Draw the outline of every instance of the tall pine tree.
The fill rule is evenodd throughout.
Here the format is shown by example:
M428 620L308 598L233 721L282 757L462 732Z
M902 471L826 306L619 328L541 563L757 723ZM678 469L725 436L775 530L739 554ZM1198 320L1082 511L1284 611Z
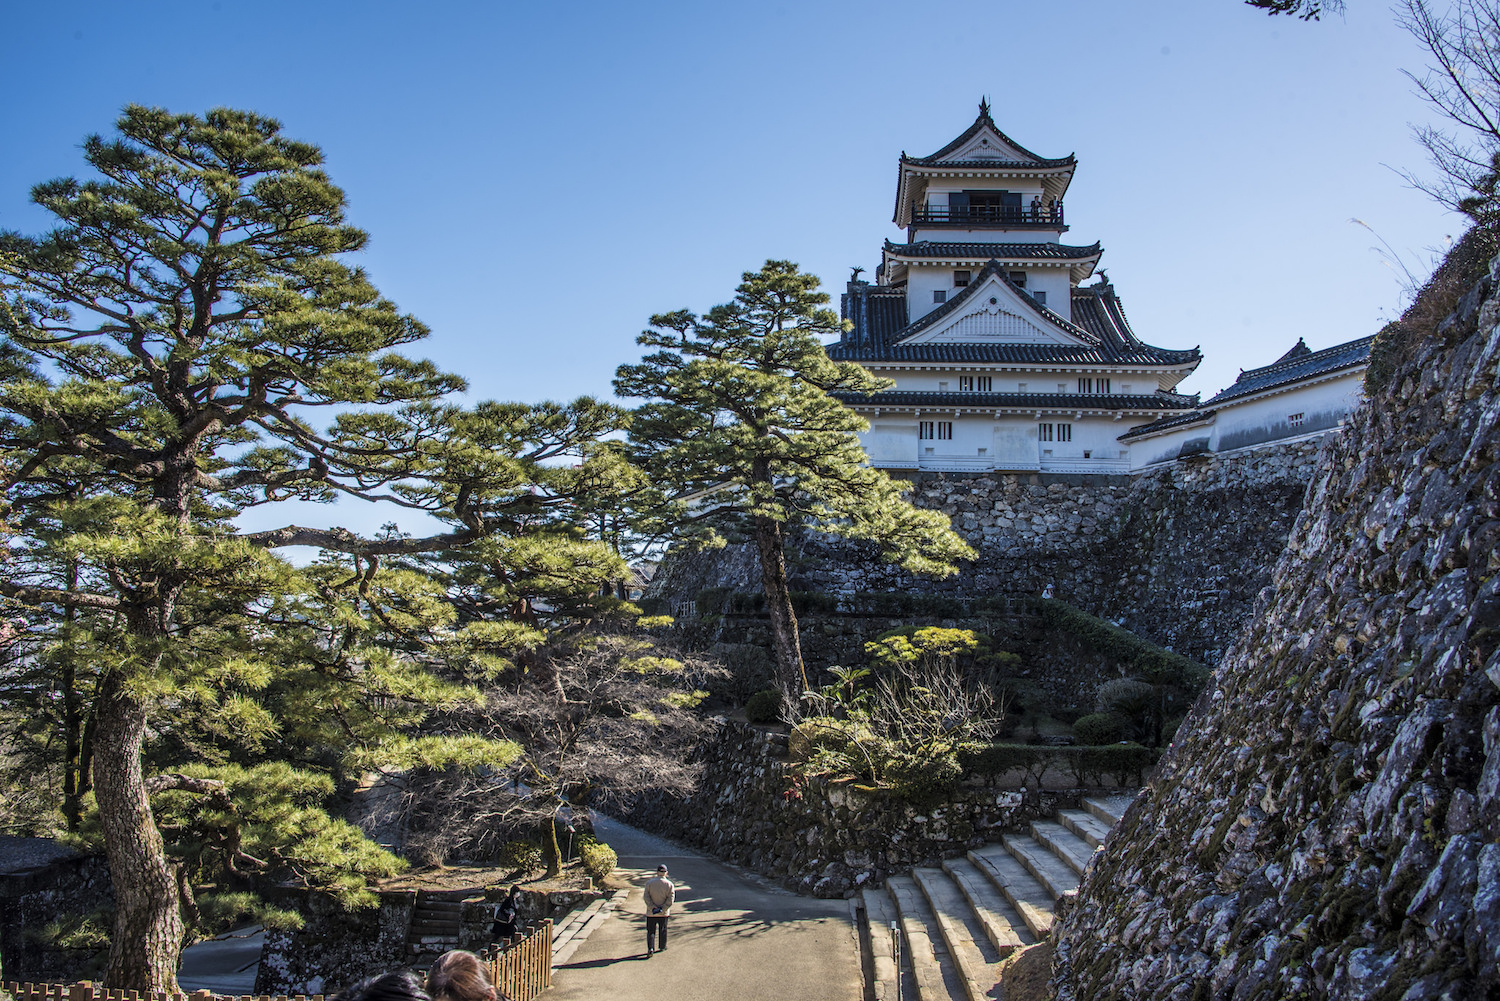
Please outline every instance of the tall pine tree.
M914 572L938 575L956 573L955 562L974 555L939 512L916 509L902 496L908 487L869 465L857 436L868 424L829 394L834 391L869 392L889 386L856 364L829 360L821 342L842 328L815 276L801 273L794 263L771 260L757 272L746 272L733 300L699 316L685 310L654 316L636 342L656 350L637 364L620 366L614 386L620 395L648 400L637 410L630 432L631 453L669 497L680 536L705 545L721 544L726 534L747 535L755 542L770 620L779 685L793 697L808 688L787 578L785 550L788 530L795 527L878 543L888 559Z
M179 879L153 814L152 795L223 792L226 784L187 773L146 776L142 746L157 719L188 691L239 688L235 704L251 714L264 663L252 657L198 657L193 633L237 608L276 611L318 585L317 574L295 571L267 550L300 543L358 555L368 584L382 555L448 550L485 538L490 528L463 495L411 499L402 489L433 470L449 436L437 399L463 382L398 352L427 333L341 258L363 246L367 236L344 221L344 195L323 172L317 147L281 136L278 122L250 113L219 109L201 117L135 106L125 109L116 139L89 137L83 149L96 180L57 179L34 188L33 200L58 218L57 228L41 237L0 234L0 335L0 464L12 533L42 525L55 534L14 537L12 552L36 548L50 559L11 562L0 595L64 619L62 610L105 615L117 630L89 695L93 790L118 904L105 983L116 988L172 991L183 934ZM431 538L362 539L345 529L293 527L246 536L232 522L247 507L286 499L329 500L343 493L440 510L455 528ZM336 653L325 644L349 631L326 630L306 650L308 660ZM411 673L406 664L384 673L399 698ZM367 658L350 663L349 682L372 677ZM309 418L320 411L337 414L323 431ZM345 571L338 588L360 587Z

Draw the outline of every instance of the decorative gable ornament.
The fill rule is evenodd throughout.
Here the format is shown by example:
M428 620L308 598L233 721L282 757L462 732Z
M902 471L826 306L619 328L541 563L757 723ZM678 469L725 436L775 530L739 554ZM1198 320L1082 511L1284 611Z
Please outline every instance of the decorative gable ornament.
M951 309L897 344L982 342L987 343L1018 343L1074 345L1088 343L1083 338L1071 336L1039 312L1040 307L991 270L982 280L965 290L967 294L954 302Z

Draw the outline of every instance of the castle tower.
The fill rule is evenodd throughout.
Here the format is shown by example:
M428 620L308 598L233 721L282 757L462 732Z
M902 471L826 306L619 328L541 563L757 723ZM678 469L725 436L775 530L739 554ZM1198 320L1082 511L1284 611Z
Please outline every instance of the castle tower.
M1077 166L1074 156L1051 160L1031 152L1001 132L982 101L977 119L966 131L930 157L900 157L894 222L906 231L905 242L885 242L875 284L852 279L843 298L843 313L853 328L827 350L834 359L855 361L897 383L893 390L842 398L872 423L863 441L874 465L894 469L954 471L1006 470L1069 473L1128 472L1130 448L1117 437L1132 426L1195 407L1198 399L1173 392L1202 359L1198 349L1168 350L1145 345L1133 334L1112 285L1100 270L1096 284L1080 285L1095 273L1103 249L1065 244L1064 197Z

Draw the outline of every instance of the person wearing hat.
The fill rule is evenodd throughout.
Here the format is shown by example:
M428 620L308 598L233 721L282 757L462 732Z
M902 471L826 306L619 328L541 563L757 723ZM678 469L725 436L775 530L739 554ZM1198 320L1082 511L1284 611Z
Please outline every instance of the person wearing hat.
M664 952L667 947L667 921L675 896L675 885L668 877L668 868L664 865L658 865L655 877L647 882L644 889L644 899L646 911L647 954L648 959L657 948Z

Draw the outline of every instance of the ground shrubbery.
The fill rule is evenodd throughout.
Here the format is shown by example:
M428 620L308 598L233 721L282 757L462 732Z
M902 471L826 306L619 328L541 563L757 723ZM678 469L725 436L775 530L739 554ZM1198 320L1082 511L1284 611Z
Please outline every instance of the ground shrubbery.
M584 870L599 884L615 870L618 861L617 854L608 844L593 842L584 845L580 850L579 857Z

